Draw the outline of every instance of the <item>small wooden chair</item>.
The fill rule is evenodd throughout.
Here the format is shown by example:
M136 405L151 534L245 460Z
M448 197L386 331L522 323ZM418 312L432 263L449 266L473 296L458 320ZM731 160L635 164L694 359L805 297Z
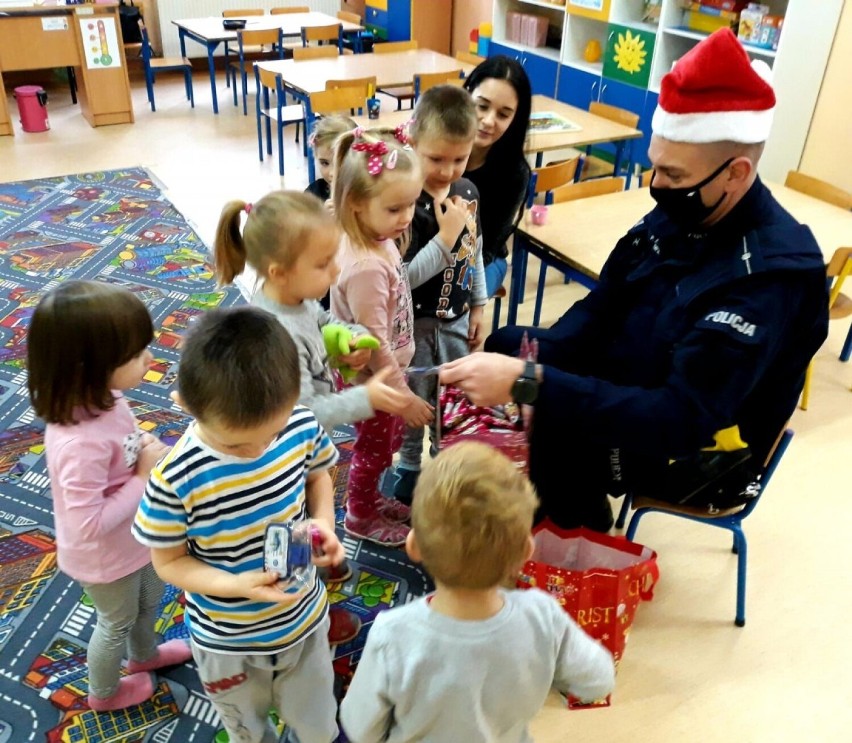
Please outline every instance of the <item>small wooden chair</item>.
M306 13L311 12L310 6L291 6L289 7L279 7L271 8L269 12L272 15L276 15L300 13Z
M264 8L256 8L254 9L228 9L222 11L222 18L237 18L261 16L265 14ZM230 63L229 57L232 50L231 42L226 40L224 45L225 67L226 71L229 69ZM253 53L262 51L260 48L246 50ZM226 84L230 86L230 78L226 73Z
M343 41L344 49L348 49L355 53L363 53L367 45L373 43L374 39L373 34L369 31L363 29L359 31L345 31L343 34ZM338 11L336 15L336 19L360 25L364 24L362 18L356 13L345 11Z
M477 66L482 62L485 61L485 58L469 52L461 51L457 51L455 54L455 58L460 61Z
M156 112L154 92L154 86L156 74L163 71L178 70L183 72L187 98L190 102L194 109L194 95L192 81L192 66L190 60L185 57L171 57L157 58L153 57L146 26L143 21L139 19L138 23L142 40L141 50L148 98L152 112Z
M340 56L340 52L335 46L322 46L318 47L302 47L293 48L293 60L300 61L324 58L331 58Z
M790 170L785 180L785 186L792 189L847 210L852 210L852 193L827 182L800 172Z
M318 116L333 114L343 114L348 115L350 111L357 110L360 114L366 107L366 98L363 87L339 87L339 88L311 93L307 99L305 110L306 131L313 131L315 120ZM308 183L313 182L315 178L315 166L313 154L308 151Z
M320 26L302 27L301 31L302 47L310 47L313 41L318 45L336 46L341 54L343 50L342 24L330 24L332 25Z
M279 175L284 176L283 131L285 126L289 124L296 124L298 134L298 125L305 120L305 112L301 104L285 106L285 99L283 83L280 74L261 69L255 62L254 69L257 88L256 109L256 117L259 158L262 163L264 159L264 150L263 131L265 122L266 140L266 150L268 154L272 155L271 123L274 119L277 129L277 136ZM271 95L275 95L275 102L272 106Z
M243 112L247 117L247 83L249 66L252 62L275 59L283 59L283 37L281 28L273 29L251 30L237 30L238 52L238 59L231 62L226 70L226 76L233 78L233 97L234 105L238 106L238 96L236 83L238 73L241 81ZM258 49L262 51L249 52L251 49Z
M843 319L852 316L852 299L841 292L845 280L852 272L852 247L837 248L827 266L827 277L830 282L829 303L829 320ZM807 370L800 400L800 407L803 411L808 409L811 380L815 361L812 359ZM841 361L847 361L852 347L852 325L851 325L840 357Z
M592 144L586 147L580 170L580 179L586 179L604 176L621 176L621 169L624 164L621 160L626 141L620 141L611 145L614 149L614 163L611 164L600 158L592 156ZM596 115L634 129L638 127L640 116L631 111L604 103L594 101L589 104L589 112ZM627 163L628 178L632 163ZM627 146L631 146L628 141Z
M760 490L757 496L743 506L726 510L714 515L695 509L646 498L634 498L631 503L636 510L631 519L626 535L628 540L633 541L640 519L647 513L656 512L670 515L728 530L733 533L733 543L732 550L738 557L736 615L734 620L737 627L745 626L745 598L747 563L747 541L741 523L750 515L763 495L794 434L792 430L786 428L778 438L759 476ZM623 525L626 512L631 504L630 494L627 494L616 525L619 529Z
M461 84L463 81L463 71L460 69L446 72L430 73L419 73L414 75L414 104L418 101L421 94L434 87L445 84L452 83Z
M359 95L363 94L363 99L371 98L375 95L376 85L376 76L346 79L338 80L326 80L326 90L333 90L341 88L354 88L360 90ZM349 114L355 115L354 108Z
M411 85L402 86L387 88L379 88L378 92L380 92L397 100L397 110L401 110L403 100L411 101L411 108L414 108L414 90L413 81ZM380 54L391 53L414 50L418 50L418 44L416 40L408 40L410 41L388 42L375 44L373 48L373 53Z

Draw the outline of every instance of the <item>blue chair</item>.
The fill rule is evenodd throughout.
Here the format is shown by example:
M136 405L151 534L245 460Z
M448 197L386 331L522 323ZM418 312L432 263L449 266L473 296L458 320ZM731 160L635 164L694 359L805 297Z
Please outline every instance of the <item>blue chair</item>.
M277 29L241 30L237 31L238 51L238 59L230 63L226 71L226 77L233 80L233 105L238 106L238 95L236 83L238 73L241 79L242 100L244 115L247 115L247 89L248 67L252 62L284 59L283 39L282 28ZM250 51L260 49L261 51Z
M331 24L333 25L302 27L301 34L302 46L306 47L310 46L310 42L316 42L320 45L324 44L337 46L339 53L342 54L344 49L343 44L342 24Z
M790 428L782 432L759 477L760 492L745 505L710 515L700 510L645 498L633 498L627 494L616 524L617 529L622 527L631 504L636 508L626 533L627 540L633 541L640 519L646 514L652 512L663 513L728 530L734 533L732 550L738 557L736 614L735 621L736 626L741 627L745 625L745 600L747 557L747 542L741 524L755 509L791 440L795 434Z
M433 73L423 73L415 74L414 79L414 104L416 104L422 94L428 90L439 85L452 84L461 87L464 81L463 71L460 67L459 69L445 72Z
M627 179L626 188L630 189L633 166L632 157L628 157L627 162L621 162L626 146L628 154L632 156L633 146L633 140L621 140L610 145L594 145L599 148L612 151L613 155L613 164L605 163L592 155L592 145L587 146L580 166L577 172L577 180L585 179L586 173L590 165L595 166L598 170L603 169L602 176L617 176L624 175ZM638 127L640 116L632 111L597 101L589 103L589 112L595 115L634 129Z
M287 124L299 124L305 120L305 112L302 104L284 105L285 99L283 84L279 74L265 70L254 64L255 77L257 89L256 104L256 117L259 157L260 161L264 161L264 127L266 134L266 152L272 154L271 123L275 119L277 130L279 174L284 176L283 131ZM271 94L275 96L275 104L271 103ZM305 154L307 145L303 142Z
M192 81L192 68L190 60L185 57L171 57L157 58L153 57L148 35L144 22L140 19L139 24L142 41L141 50L148 97L152 112L156 111L154 93L154 87L156 72L180 70L184 75L187 98L194 109L194 97Z

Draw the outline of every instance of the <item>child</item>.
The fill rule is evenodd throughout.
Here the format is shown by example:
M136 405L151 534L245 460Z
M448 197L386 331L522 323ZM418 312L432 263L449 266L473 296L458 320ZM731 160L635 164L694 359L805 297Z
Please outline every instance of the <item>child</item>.
M614 686L614 664L609 651L585 634L552 597L537 589L510 591L501 588L533 553L530 532L537 500L528 481L503 454L481 443L461 443L448 448L427 465L418 483L412 507L412 527L406 546L410 558L421 561L436 583L435 593L377 616L341 710L341 724L353 743L394 740L530 742L527 725L543 704L552 686L588 702L608 695Z
M289 332L299 351L300 380L299 403L310 408L323 428L330 432L337 426L371 418L376 410L393 415L401 415L410 401L410 396L384 383L390 370L382 370L362 384L337 392L323 341L322 326L338 321L316 301L327 293L339 274L335 256L339 249L340 231L332 214L313 195L276 190L252 205L241 201L231 201L223 208L216 234L215 247L216 271L221 283L229 283L244 270L247 261L263 281L251 297L252 304L272 312ZM342 644L357 636L361 625L359 618L344 608L331 607L329 644ZM328 582L343 582L353 574L346 560L322 576ZM351 368L363 367L371 352L363 349L339 358ZM368 333L364 327L353 325L349 328L357 335ZM244 211L248 212L244 230L240 233L240 219Z
M356 128L355 122L350 118L340 115L333 115L320 118L316 121L310 139L319 172L321 177L309 184L305 191L318 197L325 204L331 199L331 185L333 181L333 150L336 139L342 134ZM330 307L330 293L326 292L319 302L327 311Z
M166 457L153 470L133 526L134 537L152 549L153 564L162 578L185 590L193 654L202 683L232 741L275 740L267 718L273 706L302 743L330 743L337 735L330 649L325 637L328 629L326 591L310 570L308 586L301 589L277 587L278 573L263 571L264 529L269 523L294 523L310 518L321 534L323 557L313 559L317 565L340 563L344 550L334 533L333 488L328 469L337 459L336 450L310 410L299 405L299 357L291 337L273 315L255 307L206 312L187 335L182 351L175 401L196 418Z
M393 369L386 381L410 400L399 418L380 412L372 419L357 424L350 475L345 530L354 536L388 546L402 546L407 534L408 508L379 494L379 480L399 446L403 420L410 425L422 426L432 418L432 407L410 392L403 373L413 356L411 295L408 282L409 275L433 275L449 257L444 251L435 251L436 262L413 262L407 273L403 267L400 249L394 241L405 241L423 179L415 153L401 142L401 130L364 132L358 129L339 137L336 148L336 171L333 193L334 208L344 232L340 256L341 273L332 291L332 309L339 318L365 326L382 343L368 364L367 375L388 366Z
M331 198L331 188L333 181L333 152L336 139L341 135L356 128L355 122L350 118L340 115L333 115L320 118L315 124L310 139L311 147L313 148L316 162L321 177L312 182L305 190L321 199L323 204Z
M80 583L95 606L97 619L87 652L89 683L88 705L95 711L116 710L139 704L150 698L155 688L149 671L187 661L191 656L188 645L179 639L158 645L154 627L164 587L153 569L149 550L126 540L150 471L167 448L152 436L142 435L122 391L139 385L153 358L147 347L153 337L153 325L144 304L132 293L113 284L91 281L67 281L44 296L35 309L28 334L28 384L34 412L46 422L45 446L54 510L59 569ZM129 675L120 678L121 660L127 649Z
M413 146L419 157L425 177L423 191L418 200L412 227L412 241L406 260L414 258L422 247L436 236L452 248L454 262L441 273L422 284L411 281L414 307L414 366L430 368L464 356L480 345L483 308L487 300L478 215L478 192L471 182L461 177L472 149L477 131L475 107L468 92L455 86L444 85L426 91L418 103L410 132ZM423 447L423 427L411 427L404 434L394 495L401 502L410 504L413 491L419 473ZM430 375L412 375L409 381L412 392L434 404L438 391L437 376ZM434 456L437 437L434 425L430 432Z

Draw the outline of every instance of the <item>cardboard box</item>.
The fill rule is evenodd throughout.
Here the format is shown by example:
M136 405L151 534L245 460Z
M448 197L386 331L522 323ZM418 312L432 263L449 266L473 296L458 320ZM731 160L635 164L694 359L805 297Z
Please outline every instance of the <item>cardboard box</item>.
M699 2L702 6L738 13L747 7L749 0L699 0Z
M548 26L548 18L530 14L523 14L521 25L521 43L528 46L535 47L540 47L546 45Z
M754 3L749 3L748 7L741 11L738 32L738 37L741 41L758 44L760 40L760 27L763 19L769 12L769 6Z
M516 43L520 43L521 35L521 22L523 14L518 12L510 11L506 13L506 39Z
M685 25L691 30L710 34L722 28L731 28L736 31L738 22L736 14L731 18L724 15L716 15L693 11L687 11L685 14Z
M765 15L761 22L759 46L769 49L777 50L783 25L784 19L782 16Z

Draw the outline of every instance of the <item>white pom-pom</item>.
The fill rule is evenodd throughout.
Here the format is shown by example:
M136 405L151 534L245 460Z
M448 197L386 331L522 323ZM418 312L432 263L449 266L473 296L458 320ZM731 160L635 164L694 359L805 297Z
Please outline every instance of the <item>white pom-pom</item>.
M752 68L767 84L772 85L773 76L773 72L770 66L763 60L753 60L751 63Z

